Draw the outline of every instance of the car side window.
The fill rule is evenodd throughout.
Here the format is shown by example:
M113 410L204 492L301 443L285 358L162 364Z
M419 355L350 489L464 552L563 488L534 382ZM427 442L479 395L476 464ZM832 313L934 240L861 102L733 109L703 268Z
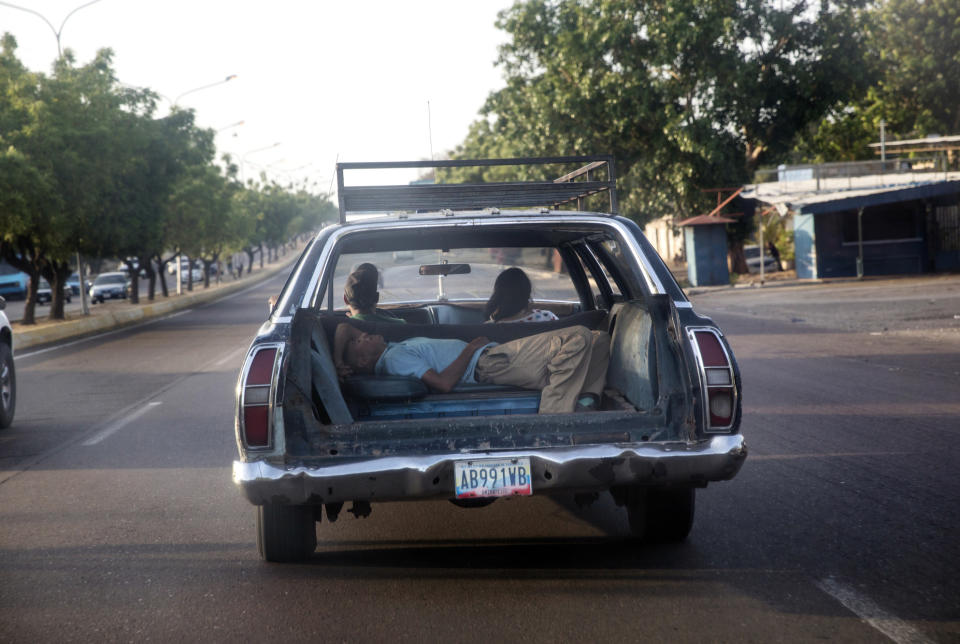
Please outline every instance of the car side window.
M573 246L587 276L594 301L604 308L609 308L615 300L615 296L619 294L619 289L615 292L611 285L609 277L587 243L579 243Z
M630 299L639 297L640 293L634 293L628 277L629 266L623 253L623 246L610 238L590 246L598 260L611 287L615 299Z

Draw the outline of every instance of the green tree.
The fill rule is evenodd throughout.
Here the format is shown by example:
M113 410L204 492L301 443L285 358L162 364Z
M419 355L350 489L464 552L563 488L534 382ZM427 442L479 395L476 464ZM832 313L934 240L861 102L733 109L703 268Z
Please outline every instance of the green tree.
M879 58L882 76L876 97L886 108L885 115L893 131L904 136L922 136L929 133L950 134L960 133L960 4L954 0L886 0L878 6L872 21L870 37L873 52Z
M506 86L490 95L466 140L454 152L454 157L613 153L618 163L618 185L623 213L641 222L665 214L682 217L709 211L711 198L703 189L727 187L748 181L758 164L778 160L789 151L797 131L816 121L860 82L857 67L863 43L854 19L857 0L815 4L802 0L771 2L767 0L599 0L587 3L570 0L535 0L516 4L499 15L498 25L512 37L501 49L498 64L503 69ZM740 238L730 243L741 270L746 270Z
M881 122L885 122L888 135L892 138L917 138L936 133L946 135L960 133L960 5L954 0L883 0L863 13L861 18L862 30L867 36L867 49L860 62L863 75L872 82L867 90L835 105L826 119L809 129L796 143L796 158L817 162L870 158L875 154L867 145L878 140Z
M16 41L8 35L3 38L2 63L0 67L4 89L0 102L4 123L4 142L7 150L16 150L24 181L18 188L21 201L20 216L11 227L4 227L4 253L14 264L30 275L31 283L23 320L27 324L35 323L35 288L41 275L51 282L53 298L50 316L63 319L63 285L70 272L69 256L77 250L79 231L107 190L111 175L100 164L108 158L109 114L120 108L111 95L110 52L100 51L92 62L83 66L74 66L72 55L68 50L56 63L53 76L27 73L16 58Z
M233 193L239 189L239 184L226 177L215 165L198 166L178 187L173 203L181 216L191 220L190 237L181 237L178 245L192 258L200 259L204 268L204 287L208 289L212 266L218 265L221 256L239 241L239 236L243 229L237 222L233 206Z

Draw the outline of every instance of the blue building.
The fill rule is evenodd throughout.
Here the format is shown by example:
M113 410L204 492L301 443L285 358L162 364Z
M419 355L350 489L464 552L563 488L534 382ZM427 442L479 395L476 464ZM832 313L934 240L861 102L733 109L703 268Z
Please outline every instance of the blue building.
M700 215L683 221L677 224L683 228L687 261L688 279L692 286L728 285L730 281L727 258L727 244L726 223L734 223L733 219L717 215Z
M749 186L742 196L792 219L795 247L795 263L798 278L814 278L925 273L960 269L960 172L915 171L901 161L895 166L898 172L844 177L835 171L831 177L824 174L787 181Z

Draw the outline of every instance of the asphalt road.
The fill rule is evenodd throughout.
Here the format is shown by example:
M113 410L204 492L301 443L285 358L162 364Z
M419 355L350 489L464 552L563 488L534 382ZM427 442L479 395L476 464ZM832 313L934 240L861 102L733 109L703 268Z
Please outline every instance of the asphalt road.
M697 308L715 316L729 336L743 371L746 434L752 452L737 479L699 491L696 523L688 542L679 546L642 546L628 542L626 516L606 498L584 509L565 498L505 499L483 509L462 509L445 502L379 504L365 520L342 512L339 522L317 526L320 546L310 563L268 566L256 557L253 510L232 486L233 390L241 357L264 315L264 301L283 283L281 276L224 300L131 329L17 357L19 399L16 425L0 435L0 641L225 641L238 639L312 641L795 641L960 641L960 487L957 476L960 405L960 341L846 328L836 322L813 325L794 313L836 294L827 286L804 304L802 290L724 291L696 297Z

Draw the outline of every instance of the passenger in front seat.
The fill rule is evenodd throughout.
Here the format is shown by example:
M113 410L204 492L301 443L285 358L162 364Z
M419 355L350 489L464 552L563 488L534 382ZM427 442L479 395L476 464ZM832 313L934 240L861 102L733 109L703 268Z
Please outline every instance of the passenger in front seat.
M485 307L485 317L487 322L544 322L559 319L552 311L532 308L531 303L532 286L529 278L522 269L514 267L502 271L495 280L494 290Z
M343 298L349 309L349 317L359 320L375 322L406 323L403 319L396 317L376 308L379 298L378 286L379 276L378 270L372 263L362 263L356 267L346 280Z

